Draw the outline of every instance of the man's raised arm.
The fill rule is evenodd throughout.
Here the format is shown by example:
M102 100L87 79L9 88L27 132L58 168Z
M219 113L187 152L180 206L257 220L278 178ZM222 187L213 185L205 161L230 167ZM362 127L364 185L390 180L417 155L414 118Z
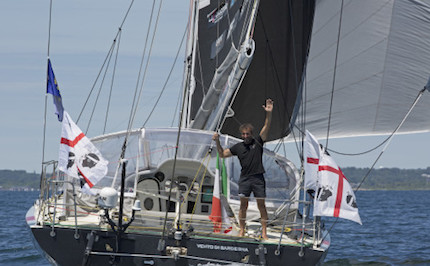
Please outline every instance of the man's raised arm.
M273 100L271 99L267 99L266 101L266 105L263 105L264 110L265 108L266 114L265 123L263 127L260 132L260 136L264 142L265 141L266 141L268 137L268 131L269 133L272 118L273 102Z

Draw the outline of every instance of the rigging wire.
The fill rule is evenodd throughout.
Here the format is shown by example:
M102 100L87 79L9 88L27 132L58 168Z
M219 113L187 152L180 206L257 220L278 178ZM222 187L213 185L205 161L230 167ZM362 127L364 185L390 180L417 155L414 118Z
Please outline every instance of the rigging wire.
M333 104L333 100L335 87L336 75L337 68L338 58L339 47L342 21L343 14L344 0L342 0L341 3L340 13L339 18L339 23L337 39L337 43L336 47L335 58L333 74L332 88L331 92L330 107L329 111L328 122L326 140L326 145L324 146L328 147L329 136L330 130L332 112Z
M282 87L280 79L276 65L273 63L275 62L273 52L269 42L267 38L267 33L262 16L259 14L260 19L263 31L266 37L266 45L270 60L271 63L272 61L274 72L274 80L276 80L279 89L281 93L282 96L283 94ZM299 148L297 139L293 130L291 130L294 139L296 144L296 148L300 155L300 150ZM295 63L297 60L296 58L295 47L293 43L293 52L295 60L294 59ZM290 12L290 19L291 21L292 19L291 1L289 6ZM294 64L294 67L296 75L297 76L297 66L298 65ZM290 118L292 116L286 108L287 114ZM291 31L291 35L295 35L292 29ZM290 21L290 25L292 28L292 22ZM292 36L293 41L294 43L294 36ZM296 78L296 87L297 85L297 77ZM288 131L288 128L285 130ZM277 148L276 146L275 149Z
M143 50L142 57L139 69L135 90L133 98L132 106L130 112L129 121L127 127L128 132L131 128L133 113L136 103L136 98L139 86L140 80L141 75L145 57L149 35L152 24L152 20L154 12L155 4L156 0L153 0L153 2L151 10L151 14L149 20L147 32L145 40L144 48Z
M293 55L294 57L295 81L297 88L298 86L297 72L298 73L297 67L296 48L294 44L295 42L293 26L293 18L291 1L289 1L290 19L291 33L292 37ZM266 39L267 54L270 55L265 58L270 58L274 68L274 72L275 76L274 79L276 79L280 89L282 87L277 69L273 62L274 62L274 58L272 49L269 42L267 38ZM223 118L222 122L217 125L216 129L217 133L221 129L227 117L227 113ZM296 144L296 148L299 154L301 154L297 139L295 135L294 130L291 130ZM264 34L267 36L266 31L263 20L260 13L259 15ZM283 142L283 138L281 138L278 143L273 150L278 150ZM233 96L229 106L230 109L232 105L237 94L238 89ZM240 125L240 121L233 115L233 119ZM243 76L239 84L239 88L243 80ZM280 90L282 95L283 90ZM288 111L287 109L288 115L290 115ZM309 51L309 44L308 49ZM296 127L296 125L293 126ZM284 149L285 152L285 146Z
M246 69L240 80L234 93L230 100L230 102L226 111L224 115L221 115L218 119L215 129L216 132L220 132L220 131L224 124L228 116L229 115L228 110L231 110L231 108L237 95L248 69ZM244 37L245 39L244 35L248 32L248 27L246 26L250 24L244 22L241 29L241 34L239 38L239 44ZM252 10L252 5L248 5L248 6L245 18L249 18L249 21L253 20L251 19L249 13L253 11ZM238 49L235 45L233 39L234 34L232 32L231 37L231 44L235 51L239 52L240 48ZM230 19L229 12L227 12L227 16L229 24L231 23ZM248 37L252 38L252 35ZM215 69L215 73L216 75L216 71ZM237 118L236 121L238 121Z
M188 28L187 30L188 25L185 29L181 42L179 46L173 63L167 78L159 95L152 109L147 118L143 124L141 128L144 128L146 124L152 115L154 111L157 106L159 101L163 94L167 86L167 84L170 79L170 78L175 66L180 52L186 35Z
M307 94L308 90L307 85L307 63L306 63L304 72L305 74L303 81L304 81L304 90L303 88L304 93L302 95L304 94L304 98L303 96L302 100L303 107L302 112L302 124L304 129L306 129L307 106ZM310 21L311 29L310 31L312 36L315 14L315 8L310 16L313 19ZM306 62L307 62L308 62L310 51L311 42L309 39L308 43L307 52L307 57ZM301 158L300 158L303 163L304 160L304 153L303 155L304 149L304 138L303 136L302 143L302 149ZM304 135L306 134L302 134L302 136Z
M117 171L118 173L119 166L124 163L123 160L127 147L128 143L128 139L131 133L131 129L137 109L138 105L139 99L136 100L136 96L139 84L140 76L141 72L147 45L148 38L150 30L152 24L152 20L155 4L155 0L153 2L149 24L143 53L137 82L133 99L133 103L130 112L129 120L127 128L127 132L124 138L124 141L122 147L122 151L119 160ZM153 38L151 42L151 45L145 70L145 75L148 64L152 48L153 41L155 36L158 21L159 13L158 11L158 15L156 23L153 34ZM140 97L143 87L144 81L143 77L141 87L138 98ZM160 0L159 12L161 8L162 1ZM116 179L117 174L116 172L114 182Z
M231 108L238 93L239 89L236 89L230 101L230 103L224 116L220 116L218 123L218 124L216 127L216 132L220 132L225 122L228 115L228 110L231 110ZM241 79L238 84L237 88L240 88L243 81L246 75L247 71L246 69L245 72L242 76ZM240 124L238 125L243 124L240 122L238 120L235 116L231 116Z
M376 164L382 156L385 151L391 142L392 139L404 123L409 116L412 111L427 88L425 87L421 90L420 90L418 94L413 103L406 114L402 120L399 124L391 134L383 143L387 142L383 149L382 150L379 154L370 168L362 179L359 184L354 190L356 193L367 178L373 169ZM330 228L327 232L327 234L321 239L324 239L330 232L334 226L337 222L339 218L337 218Z
M113 181L115 183L117 175L119 168L119 166L127 162L124 159L128 143L128 139L131 133L131 127L133 123L135 115L137 110L139 99L136 100L136 96L139 84L140 75L142 68L144 57L146 51L146 47L149 34L152 23L153 11L154 13L155 0L154 0L151 12L150 21L148 26L148 30L146 38L144 51L142 57L141 66L139 72L138 78L133 99L133 103L130 112L129 120L127 128L127 132L124 138L124 143L123 141L122 149L118 163L117 172L115 173L115 177ZM148 54L148 58L144 74L142 81L141 87L138 98L140 97L143 87L147 66L148 66L152 48L153 43L156 31L161 8L162 0L160 2L158 14L156 21L156 24L154 29L153 36L150 47L150 50ZM125 171L125 167L123 165L123 172ZM121 181L123 182L123 177L121 177Z
M290 123L289 128L291 128L291 133L293 134L293 138L296 145L296 149L299 155L301 161L303 161L303 146L304 132L299 128L301 127L294 124L292 128ZM303 108L302 117L301 121L304 126L306 123L306 83L306 70L307 64L304 64L303 74L302 79L302 83L305 85L303 90L303 86L299 93L305 92L305 97L301 99ZM292 32L294 57L294 63L295 61L294 67L296 75L295 77L296 85L298 87L297 72L297 65L296 61L297 61L295 50L295 45L293 28L293 17L292 10L291 1L289 1L289 7ZM285 156L286 156L285 143L284 138L280 138L278 143L274 149L276 152L279 151L281 144L283 147ZM294 128L297 128L301 134L299 134L299 138L300 138L299 142L302 143L300 150L298 143L294 130ZM310 41L308 42L306 59L304 62L308 61L309 52L310 48ZM308 17L312 17L311 25L313 25L313 14ZM312 33L312 26L310 31Z
M356 191L360 188L362 184L373 169L377 162L385 151L389 145L392 139L409 116L411 112L414 108L425 91L427 87L424 87L419 93L405 116L393 132L386 141L387 142L382 150L369 170L363 178L355 190Z
M116 38L115 38L105 58L103 63L95 80L93 83L92 87L86 99L79 115L76 121L76 123L78 123L86 107L95 87L102 72L105 67L106 63L110 57L113 50L115 46L116 40Z
M102 80L101 80L99 88L95 101L93 105L92 111L89 119L88 122L85 134L87 134L93 117L95 112L95 109L97 105L100 95L101 91L103 87L106 76L109 69L110 62L112 58L114 49L112 49L110 54L109 57L106 68L105 69ZM119 47L118 48L119 50Z
M293 52L294 74L294 79L296 87L299 91L300 93L301 89L298 88L300 85L298 79L297 60L297 53L295 43L296 43L295 38L293 13L292 1L290 0L288 2L289 7L290 19L290 24L292 43ZM290 117L290 124L288 128L291 128L291 122L293 114L290 116L289 112L288 114ZM293 137L296 138L294 131L292 131ZM288 108L287 111L288 113Z
M133 5L134 1L135 0L132 0L122 21L118 31L115 36L112 44L106 56L97 76L87 97L82 108L81 109L80 113L76 121L76 123L78 123L86 107L94 89L103 70L108 59L114 48L117 39L126 20Z
M115 80L116 68L118 60L119 51L121 36L121 34L120 34L118 39L118 43L117 48L115 59L112 76L110 89L108 99L106 111L105 121L103 130L103 134L105 134L106 130L107 123L109 111L110 109L110 105L112 93L114 81Z
M344 1L342 0L341 3L339 19L339 23L337 41L335 57L335 62L333 74L333 78L331 94L330 106L329 113L327 130L326 139L326 147L328 147L329 136L331 120L332 111L333 103L334 90L336 74L338 55L340 37L341 25L342 18L343 12ZM327 234L321 239L323 240L328 236L329 232L333 229L339 218L337 218L330 228L327 232Z
M263 16L259 13L259 22L261 22L261 25L264 33L266 46L266 49L269 60L273 68L273 78L278 86L277 87L282 97L280 98L284 99L284 91L282 90L283 86L282 87L278 69L275 63L274 54L272 50L271 44L268 38ZM282 117L282 115L279 108L276 108L278 111L279 116ZM287 114L290 118L290 114L287 108Z
M249 22L245 21L244 21L241 32L239 40L240 40L244 39L247 32L247 27L245 26L249 24ZM252 12L252 8L253 4L252 5L250 1L245 1L245 3L249 6L246 9L245 19L246 18L248 18L248 20L251 20L249 13ZM253 2L258 1L256 0ZM241 12L243 12L242 10Z
M175 174L177 158L179 146L179 142L181 131L182 125L185 106L187 90L186 89L187 86L185 86L183 92L182 101L182 105L179 116L179 123L177 137L173 165L172 170L171 185L169 190L168 199L168 204L170 205L172 190L175 180ZM169 208L167 207L166 209L163 226L162 235L159 241L159 249L161 245L162 243L164 246L166 230L167 223L167 219ZM178 219L177 229L179 230L180 228L180 219ZM189 71L187 79L189 82L191 73Z
M366 154L371 152L379 148L380 147L389 140L394 133L393 131L385 140L384 139L381 143L374 147L365 151L356 153L345 153L341 152L326 148L326 150L330 152L331 153L333 153L346 156L357 156Z
M238 50L236 46L235 47L234 39L234 35L231 31L230 33L230 41L231 45L236 51ZM232 25L232 22L230 16L230 12L226 12L226 14L228 25ZM236 21L235 23L237 23Z
M130 130L134 121L137 111L139 103L142 93L146 79L147 69L148 71L150 61L151 59L152 50L155 38L157 32L158 24L162 6L163 0L160 0L158 11L155 23L152 37L149 49L146 63L141 83L141 85L135 107L130 121L128 130Z
M196 52L198 63L200 74L200 80L201 78L200 84L201 82L202 96L203 94L202 98L203 100L206 96L206 91L210 90L208 89L210 88L206 88L204 82L203 73L201 57L200 46L198 40L196 43ZM216 75L216 69L214 72L214 75Z
M173 118L171 124L171 126L172 128L176 117L177 108L178 109L181 98L180 95L181 97L181 90L179 90L178 97L177 97L178 99L176 104L174 113L173 114Z

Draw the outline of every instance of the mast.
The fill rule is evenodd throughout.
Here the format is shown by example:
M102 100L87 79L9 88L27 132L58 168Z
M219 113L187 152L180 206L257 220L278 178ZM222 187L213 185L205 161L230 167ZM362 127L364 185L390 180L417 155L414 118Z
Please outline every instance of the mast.
M190 119L191 97L195 88L195 80L193 75L195 67L195 60L197 37L198 23L198 16L199 2L196 0L190 0L190 13L188 25L188 32L187 45L185 54L184 75L183 87L185 100L185 114L179 119L184 119L182 125L187 128L190 123Z

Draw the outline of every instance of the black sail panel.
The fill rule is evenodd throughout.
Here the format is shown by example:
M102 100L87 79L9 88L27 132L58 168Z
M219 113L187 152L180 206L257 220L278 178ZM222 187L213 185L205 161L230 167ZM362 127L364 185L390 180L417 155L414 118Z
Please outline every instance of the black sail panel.
M246 0L224 0L215 1L211 0L209 5L200 8L199 12L198 27L198 36L196 46L195 64L194 71L195 87L191 97L190 120L194 119L203 100L204 96L208 91L214 77L216 70L221 66L231 68L233 62L224 62L227 60L232 61L233 59L226 59L233 48L238 50L245 37L245 27L249 20L252 1Z
M265 113L262 107L265 103L266 97L274 100L273 118L268 140L274 140L286 136L290 131L290 122L293 126L299 106L301 89L309 47L315 4L314 0L266 1L260 2L253 38L256 44L255 52L250 66L232 106L234 117L227 118L221 132L227 134L239 137L238 127L243 123L250 123L254 125L257 134L264 125Z

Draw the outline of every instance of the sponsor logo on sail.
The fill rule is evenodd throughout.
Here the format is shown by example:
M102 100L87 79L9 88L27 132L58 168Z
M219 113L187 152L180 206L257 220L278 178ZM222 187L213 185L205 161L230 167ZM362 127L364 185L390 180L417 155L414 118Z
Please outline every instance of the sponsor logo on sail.
M221 6L215 9L207 15L209 26L209 27L213 26L217 23L223 18L227 11L227 6L224 2Z

